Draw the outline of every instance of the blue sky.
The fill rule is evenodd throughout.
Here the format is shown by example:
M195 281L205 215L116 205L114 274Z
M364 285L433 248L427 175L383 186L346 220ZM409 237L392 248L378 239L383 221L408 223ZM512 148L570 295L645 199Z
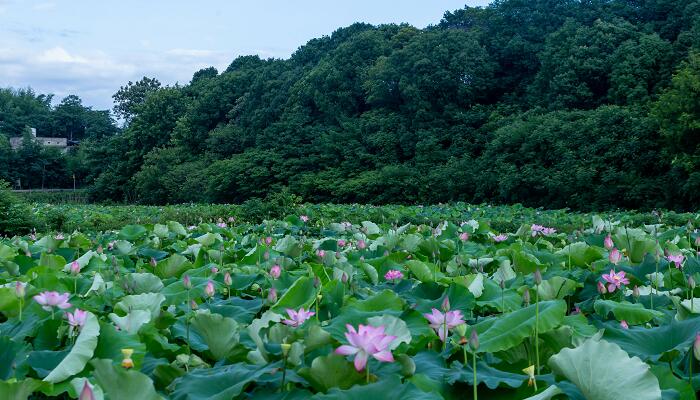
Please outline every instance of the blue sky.
M197 1L171 0L0 0L0 87L31 87L41 93L54 93L58 99L69 94L78 94L86 104L100 109L112 108L111 95L129 80L136 80L143 76L156 77L164 84L187 83L195 70L213 65L221 71L238 55L257 54L262 57L288 58L292 52L312 38L330 34L336 29L357 22L366 22L374 24L407 22L419 28L439 22L445 10L454 10L466 6L486 6L491 0L348 0L344 1L320 0L271 0L247 1L201 0Z

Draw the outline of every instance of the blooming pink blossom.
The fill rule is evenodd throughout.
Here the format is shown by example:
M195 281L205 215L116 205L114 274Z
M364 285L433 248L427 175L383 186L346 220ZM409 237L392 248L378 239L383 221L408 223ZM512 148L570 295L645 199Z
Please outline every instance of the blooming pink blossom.
M620 262L622 258L622 253L616 248L614 248L610 251L609 256L609 261L614 264L616 265Z
M629 280L625 276L625 272L621 271L617 273L611 269L609 274L603 274L602 279L608 283L607 288L608 292L613 293L616 289L620 289L621 285L624 284L626 285L629 284Z
M44 310L48 311L52 311L54 307L61 309L66 309L72 306L68 301L70 294L68 293L59 294L58 292L52 291L46 291L32 297L36 302L41 305Z
M612 239L610 235L607 235L604 240L604 247L609 250L613 248L614 246L613 240Z
M498 243L498 242L502 242L507 240L508 239L508 235L506 234L501 234L493 236L493 240Z
M620 326L624 329L629 329L629 326L625 319L620 322Z
M321 258L323 258L325 255L325 251L323 250L318 250L317 252L317 256Z
M668 254L670 255L666 256L667 260L670 262L674 263L675 267L680 269L683 262L685 258L683 255L679 254L678 255Z
M346 245L346 240L342 239L339 239L337 242L337 246L340 247L345 247Z
M280 277L281 273L281 267L278 265L274 265L270 270L270 274L273 279L277 279Z
M212 266L210 269L210 271L212 275L216 275L218 272L219 271L217 267L216 266Z
M291 309L286 309L289 319L281 320L285 324L294 327L299 327L307 320L315 314L315 312L305 310L302 306L298 311Z
M66 315L70 326L75 328L79 328L83 327L86 321L87 317L87 312L83 310L77 309L72 313L68 312Z
M464 317L459 310L443 313L435 308L432 308L432 313L428 314L427 312L424 316L430 323L430 327L434 329L442 341L445 342L449 330L457 326L465 323Z
M469 234L466 232L462 232L464 233L460 233L459 238L463 242L468 240L469 238Z
M227 226L228 225L224 222L220 222L216 224L218 225L217 226L220 228L226 228Z
M366 366L369 356L371 356L381 362L393 362L394 358L389 347L392 342L396 339L396 336L386 335L384 326L376 327L367 324L367 326L360 324L357 330L350 324L346 325L347 331L345 335L349 345L342 345L335 350L335 354L348 355L355 355L354 362L354 366L357 371L362 371Z
M309 221L309 217L306 215L302 215L298 218L304 222L305 222L305 223Z
M367 246L365 241L361 239L357 241L357 248L361 250L365 249Z
M215 293L215 289L214 285L212 281L208 281L208 282L205 288L205 294L209 297L213 297Z
M70 270L72 275L78 275L80 272L81 268L80 264L76 261L73 261L70 266Z
M403 274L401 271L392 269L388 271L385 275L385 279L389 281L392 280L399 280L404 278Z
M267 236L265 239L265 244L268 245L272 244L273 238L271 236Z

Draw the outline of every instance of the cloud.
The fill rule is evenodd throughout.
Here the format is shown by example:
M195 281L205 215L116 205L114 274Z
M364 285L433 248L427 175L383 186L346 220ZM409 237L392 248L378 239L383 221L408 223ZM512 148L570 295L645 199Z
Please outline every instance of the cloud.
M39 3L34 5L32 8L35 11L48 11L52 10L56 8L56 3L50 2L42 2L44 3Z

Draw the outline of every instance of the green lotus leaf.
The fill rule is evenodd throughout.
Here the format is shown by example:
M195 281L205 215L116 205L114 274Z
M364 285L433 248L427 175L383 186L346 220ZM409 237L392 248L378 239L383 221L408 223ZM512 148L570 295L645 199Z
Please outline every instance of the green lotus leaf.
M524 382L528 380L528 376L523 374L518 374L510 372L502 371L491 366L482 360L478 360L476 366L477 376L476 374L477 384L484 384L491 389L495 389L502 385L514 388L520 387ZM465 382L471 386L474 380L471 360L466 365L458 362L453 362L449 371L446 373L445 378L450 385L456 382Z
M260 366L240 363L233 365L229 365L205 369L196 369L178 378L173 382L174 390L171 398L174 400L229 400L238 397L248 385L254 382L264 374L268 373L270 369L269 365Z
M119 231L118 235L120 239L122 239L133 242L147 234L147 231L145 227L140 225L126 225Z
M134 310L122 317L110 312L108 317L111 321L122 330L131 334L137 333L141 326L151 321L151 313L146 310Z
M162 398L157 393L150 378L146 375L138 371L131 369L130 370L114 366L110 360L102 359L93 359L90 364L94 367L93 375L106 396L109 400L161 400Z
M374 383L363 385L355 385L348 389L344 390L337 388L332 389L325 394L318 394L310 398L316 400L355 400L384 399L390 394L391 398L399 399L422 400L435 400L442 399L442 396L437 393L431 392L425 392L421 390L412 383L402 383L398 376L391 376Z
M396 336L396 339L390 344L389 349L393 350L398 347L401 343L410 343L412 338L411 332L409 330L406 323L401 319L395 316L386 314L381 316L376 316L368 318L367 321L370 325L377 327L384 326L386 335Z
M98 342L98 337L100 333L100 326L96 316L88 311L86 321L68 355L45 378L44 381L54 383L61 382L72 376L81 372L85 367L88 361L92 358Z
M160 314L162 304L165 300L165 296L160 293L143 293L136 295L128 295L123 297L114 307L115 311L120 311L126 314L136 310L143 310L149 312L151 317L154 318Z
M536 319L536 305L529 306L501 316L490 318L470 327L469 332L473 329L477 331L480 343L479 351L491 353L508 349L521 343L526 338L532 336L535 331ZM566 311L566 303L561 300L539 302L539 332L543 333L558 327L563 322Z
M173 255L163 260L159 261L154 269L154 272L158 277L163 278L179 277L186 271L192 267L192 263L185 257L179 254L173 254Z
M639 303L631 303L626 301L620 302L609 300L596 300L594 304L594 309L597 314L604 318L607 318L609 313L613 314L616 320L620 321L625 320L628 324L635 325L641 324L650 321L655 318L663 316L664 315L660 311L648 309Z
M16 380L0 381L0 400L27 400L31 394L48 384L31 378L27 378L22 380Z
M286 308L297 310L302 307L308 308L316 299L317 290L314 286L313 279L306 277L299 277L279 299L276 304L271 307L272 310L279 313L285 313Z
M604 400L634 399L639 400L656 400L661 399L661 391L658 380L650 370L649 366L636 357L630 358L628 354L617 345L603 340L598 341L590 339L577 348L565 348L549 359L548 364L556 374L563 376L574 384L583 394L587 399Z
M357 372L352 364L343 356L332 353L330 354L317 357L311 362L311 367L301 372L301 375L307 379L315 389L322 392L326 392L332 388L347 389L360 382L364 379L364 374Z
M204 311L197 311L191 321L191 329L196 332L203 341L216 360L221 360L226 358L232 351L239 341L239 324L233 319L224 317L218 314L214 314Z
M132 293L140 294L145 293L158 293L163 289L164 285L160 278L150 273L132 273L125 276L124 279Z

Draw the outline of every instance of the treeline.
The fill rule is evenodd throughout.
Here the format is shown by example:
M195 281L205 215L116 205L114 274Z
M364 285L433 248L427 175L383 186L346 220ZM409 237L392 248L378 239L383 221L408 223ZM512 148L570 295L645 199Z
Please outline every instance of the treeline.
M12 186L28 189L53 188L73 188L73 176L76 175L76 184L83 184L83 163L82 154L74 150L65 154L58 149L42 146L29 140L23 140L24 145L14 152L10 145L10 138L30 135L28 128L35 128L37 136L66 138L75 143L85 140L99 141L114 138L118 130L108 110L95 110L83 105L80 98L73 95L65 97L56 106L52 105L53 96L37 94L30 89L0 89L0 180L10 182Z
M353 25L307 43L286 60L239 57L222 73L212 68L198 71L186 86L164 87L150 78L126 85L115 96L115 111L128 123L121 133L80 146L81 174L94 199L158 204L188 202L239 202L287 190L309 202L426 203L453 201L513 203L549 207L568 207L585 210L615 207L695 209L700 192L700 0L498 0L487 8L467 8L447 13L438 24L422 30L406 25Z

